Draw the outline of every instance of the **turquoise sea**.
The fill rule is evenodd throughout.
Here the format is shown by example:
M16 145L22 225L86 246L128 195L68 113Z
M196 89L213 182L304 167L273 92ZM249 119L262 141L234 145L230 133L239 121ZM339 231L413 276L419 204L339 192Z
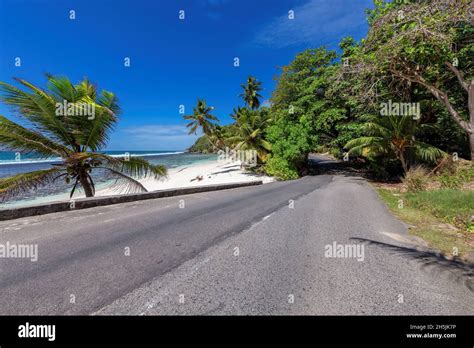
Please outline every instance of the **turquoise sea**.
M60 158L42 158L38 155L32 154L25 155L9 151L0 151L0 178L12 176L16 174L49 168L60 161ZM153 164L159 164L164 165L168 168L174 168L192 165L211 161L215 160L216 155L210 155L196 154L178 151L128 151L129 156L136 156L145 158ZM12 199L0 203L0 207L12 204L18 205L18 201L25 202L31 201L37 202L39 197L43 201L50 200L46 197L62 195L70 190L72 184L66 184L63 180L59 179L54 183L30 192L22 194ZM107 172L99 170L95 170L92 175L96 186L98 186L113 179ZM125 156L126 151L103 151L109 155L119 157Z

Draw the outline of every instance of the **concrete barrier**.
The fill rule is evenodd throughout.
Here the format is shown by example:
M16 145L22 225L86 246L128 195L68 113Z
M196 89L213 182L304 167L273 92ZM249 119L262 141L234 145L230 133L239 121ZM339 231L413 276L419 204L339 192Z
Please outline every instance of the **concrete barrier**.
M183 188L155 191L142 193L110 196L75 199L70 201L45 203L23 207L14 208L0 209L0 221L20 218L25 217L65 211L83 209L129 202L177 196L198 193L238 188L243 187L261 185L263 181L248 182L202 186Z

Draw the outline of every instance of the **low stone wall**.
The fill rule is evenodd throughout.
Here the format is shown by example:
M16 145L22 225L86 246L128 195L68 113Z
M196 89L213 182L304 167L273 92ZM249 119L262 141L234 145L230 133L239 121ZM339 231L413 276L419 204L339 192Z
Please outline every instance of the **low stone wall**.
M173 189L149 192L133 194L119 195L99 197L76 199L69 201L45 203L41 204L15 208L0 209L0 221L45 214L73 210L90 208L94 207L110 205L135 201L177 196L198 193L252 186L261 185L263 181L254 181L250 182L213 185Z

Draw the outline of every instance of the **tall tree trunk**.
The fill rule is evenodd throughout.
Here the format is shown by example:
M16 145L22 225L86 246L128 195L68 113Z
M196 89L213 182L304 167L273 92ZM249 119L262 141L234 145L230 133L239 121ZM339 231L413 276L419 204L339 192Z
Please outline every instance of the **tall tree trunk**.
M92 186L88 180L87 178L87 174L85 173L84 173L79 176L79 180L84 190L86 197L93 197L94 195L93 191Z
M407 173L408 169L408 167L403 151L400 151L398 156L402 165L404 172L405 173Z
M469 142L470 149L471 161L474 161L474 78L469 85L468 90L468 105L470 120L470 125Z
M474 161L474 132L469 134L469 143L470 149L471 161ZM474 128L474 124L473 122L473 126Z
M412 73L412 75L397 70L393 68L389 69L393 74L406 80L420 84L427 88L440 102L444 104L447 110L455 122L468 134L470 150L471 160L474 161L474 85L474 78L469 82L465 81L463 74L449 62L444 62L448 67L456 76L460 84L468 94L468 99L469 121L464 120L459 113L454 107L449 100L448 95L445 91L440 90L437 86L425 80L421 75L416 72Z

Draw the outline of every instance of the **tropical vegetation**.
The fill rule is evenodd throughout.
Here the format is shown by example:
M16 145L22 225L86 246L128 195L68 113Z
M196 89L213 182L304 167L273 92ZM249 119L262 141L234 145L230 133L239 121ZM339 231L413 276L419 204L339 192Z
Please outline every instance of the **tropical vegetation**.
M255 77L249 76L246 83L241 85L244 91L239 95L245 102L247 107L254 109L258 109L260 105L260 99L263 97L258 93L262 90L261 83Z
M308 155L322 148L339 158L359 159L379 178L388 179L402 178L411 166L423 165L427 168L433 168L448 157L474 159L474 29L468 0L374 0L374 8L367 11L369 27L368 35L357 43L352 37L342 38L337 51L321 47L308 49L296 55L293 61L281 69L277 85L265 107L260 104L262 84L251 75L242 86L242 98L245 104L234 109L232 124L219 127L219 134L208 133L203 126L204 137L197 141L201 148L207 139L219 140L214 152L223 147L253 149L259 152L259 164L264 172L282 179L294 179L308 173ZM382 113L382 105L400 105L393 113ZM416 106L419 113L415 115L402 111L405 105Z
M322 149L339 158L356 160L381 179L403 179L412 168L422 166L430 171L448 159L474 159L474 28L469 0L375 0L373 9L367 11L369 30L365 38L357 41L350 37L341 39L338 51L316 46L301 52L287 65L281 68L276 87L268 101L263 101L262 84L255 76L248 76L239 95L244 104L234 107L231 124L221 125L214 109L205 99L198 99L192 114L183 116L190 133L201 135L189 151L210 153L225 149L256 151L258 170L284 180L298 178L308 173L308 155ZM24 80L17 80L27 91L1 82L1 100L14 108L31 127L26 128L4 117L0 117L0 143L6 148L24 152L35 152L47 157L56 156L62 158L62 163L47 170L17 175L0 181L0 194L4 197L62 178L72 184L72 194L79 185L88 197L93 195L95 186L91 172L96 169L106 170L140 191L145 189L135 178L141 175L165 176L165 169L138 158L113 158L101 152L108 140L108 135L115 125L120 109L114 93L100 90L86 79L74 85L67 78L48 76L48 89L44 90ZM87 105L95 110L94 118L55 114L58 102L72 105L72 111L78 111L80 105ZM397 105L389 114L382 112L383 105ZM419 111L416 115L409 113L412 105ZM453 185L447 176L444 185Z

